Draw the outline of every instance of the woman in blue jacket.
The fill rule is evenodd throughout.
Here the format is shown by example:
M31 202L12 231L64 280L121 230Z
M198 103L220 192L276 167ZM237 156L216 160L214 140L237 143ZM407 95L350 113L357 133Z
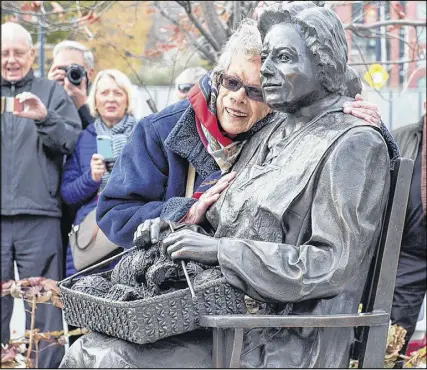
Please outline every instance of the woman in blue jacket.
M62 178L61 194L65 203L78 207L73 225L79 225L91 211L97 207L98 197L108 181L114 163L131 134L135 126L136 122L133 116L132 97L132 84L126 75L117 70L105 70L98 73L94 83L88 100L91 113L96 119L81 133L72 156L66 161ZM113 158L103 158L97 151L97 135L107 135L111 138ZM66 256L66 277L76 273L70 246L68 244Z

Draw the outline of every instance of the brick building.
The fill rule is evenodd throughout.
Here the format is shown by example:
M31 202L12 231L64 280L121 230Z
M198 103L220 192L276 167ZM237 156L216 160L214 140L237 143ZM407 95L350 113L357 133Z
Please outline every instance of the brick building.
M400 27L387 27L388 36L383 42L380 38L367 38L368 32L362 31L357 35L350 31L346 31L349 48L349 63L364 63L363 59L360 54L360 50L366 61L370 63L385 61L399 61L420 59L420 61L400 64L387 64L383 63L383 67L387 70L390 76L383 88L397 88L408 85L407 88L426 88L426 27L414 27L402 26ZM342 5L336 5L334 9L344 24L355 23L369 24L380 20L399 19L401 10L406 14L405 19L412 20L426 20L426 3L422 1L355 1ZM367 69L367 65L353 65L362 77ZM374 32L381 32L377 27Z

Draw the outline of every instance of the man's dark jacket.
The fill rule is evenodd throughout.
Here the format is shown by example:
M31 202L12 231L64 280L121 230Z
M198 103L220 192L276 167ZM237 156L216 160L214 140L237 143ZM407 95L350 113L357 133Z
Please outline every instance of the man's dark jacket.
M422 118L419 122L414 124L405 126L393 131L393 135L395 138L398 144L401 156L415 160L418 154L418 151L422 134L423 119Z
M74 104L63 88L54 81L36 78L31 70L22 80L12 83L1 78L1 97L13 97L23 92L31 92L40 98L47 108L48 113L45 121L36 121L16 116L9 112L2 113L1 120L1 140L2 144L1 161L1 193L2 197L1 208L1 215L30 214L57 217L61 217L61 203L59 189L63 156L72 153L81 129L81 124L79 116Z

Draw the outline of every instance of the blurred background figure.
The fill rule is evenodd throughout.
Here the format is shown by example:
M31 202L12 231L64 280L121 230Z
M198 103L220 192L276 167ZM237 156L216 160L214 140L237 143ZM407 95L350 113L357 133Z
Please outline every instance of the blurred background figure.
M73 226L80 225L90 212L95 212L98 200L98 195L105 187L116 159L129 138L136 124L136 120L133 116L132 93L132 85L127 76L118 70L105 70L98 73L91 90L88 100L91 115L95 118L95 122L91 124L81 133L74 152L65 164L62 179L61 194L65 202L69 205L74 205L78 207ZM68 245L66 256L66 277L77 272L73 259L70 245ZM111 154L101 153L96 141L99 136L110 138L111 146ZM108 264L96 272L111 268ZM97 233L103 233L100 229Z
M392 323L400 325L407 330L404 346L401 353L405 354L409 341L414 333L420 311L426 292L426 280L427 276L426 261L427 254L426 237L426 214L427 202L426 198L427 186L426 178L427 174L427 167L426 163L427 151L426 138L427 134L426 119L426 102L424 102L424 114L418 123L405 126L393 132L400 149L401 156L414 159L414 167L401 246L391 317Z
M48 79L53 80L63 87L74 103L78 111L83 129L86 129L88 125L95 120L91 115L87 102L89 91L94 75L94 68L95 66L93 53L84 45L75 41L65 40L55 45L53 52L53 61L50 69L48 73ZM74 220L76 215L77 207L63 204L62 209L61 227L63 250L65 255L68 243L68 233Z
M2 196L1 219L1 274L2 281L15 280L14 263L15 261L20 279L32 277L43 277L55 280L61 280L63 276L63 260L60 223L61 211L61 201L59 192L60 178L64 155L71 154L81 131L81 123L75 106L63 88L52 81L35 77L31 67L36 54L31 35L25 28L18 24L9 22L1 25L1 95L14 102L14 111L1 112L1 192ZM62 311L50 304L40 304L37 308L34 326L42 332L62 330ZM38 366L42 368L57 368L64 353L63 346L51 346L46 340L39 343L39 353ZM9 326L12 314L14 302L11 296L1 297L2 343L7 344L10 338ZM25 325L30 326L29 314Z
M199 78L208 72L207 70L201 67L191 67L193 68L188 68L183 71L176 77L175 82L175 93L178 99L182 100L186 98L188 93L193 86L198 82Z
M79 113L82 123L83 129L93 122L93 118L90 114L87 103L88 93L94 74L94 66L95 66L93 53L83 45L74 41L65 40L56 45L53 50L53 62L48 74L49 80L55 80L58 84L62 85L67 93L72 99Z

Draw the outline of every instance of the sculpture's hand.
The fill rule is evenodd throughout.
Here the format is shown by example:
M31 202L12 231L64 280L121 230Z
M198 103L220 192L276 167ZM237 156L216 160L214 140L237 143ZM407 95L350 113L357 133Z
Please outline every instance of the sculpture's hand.
M367 102L364 99L359 93L355 97L356 101L350 102L345 102L343 105L343 113L350 114L356 117L360 118L364 120L373 126L380 127L381 123L381 115L377 106L377 105Z
M163 241L163 247L172 260L190 260L206 264L218 264L218 247L219 239L204 235L191 230L182 230L169 234Z
M134 242L142 237L142 240L139 240L139 244L143 243L146 244L150 243L153 244L158 242L160 232L169 229L169 223L166 221L159 218L145 220L146 221L138 226L134 234Z
M237 172L230 172L219 179L217 183L203 193L197 202L193 204L186 214L179 222L190 224L198 224L202 222L205 218L206 212L209 208L219 197L222 191L226 189L231 181L235 178Z

